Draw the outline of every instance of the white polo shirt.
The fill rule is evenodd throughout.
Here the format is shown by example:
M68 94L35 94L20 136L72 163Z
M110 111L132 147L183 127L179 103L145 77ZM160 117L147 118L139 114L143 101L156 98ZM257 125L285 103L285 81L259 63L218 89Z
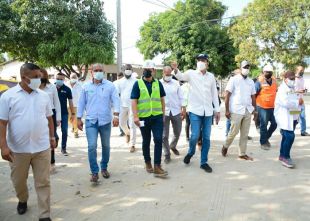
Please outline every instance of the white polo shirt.
M50 147L48 121L46 118L53 115L49 95L45 92L39 89L29 94L21 88L19 84L18 85L6 91L0 98L0 119L8 121L7 142L10 149L16 153L35 153L47 150Z
M232 93L230 99L230 105L229 109L231 113L243 115L246 113L246 108L251 114L254 110L254 108L252 105L252 100L251 96L256 94L255 86L253 80L248 77L244 79L242 75L238 74L233 77L231 77L226 87L226 91L228 91Z
M181 113L181 110L183 102L183 93L180 86L179 82L173 79L171 81L167 82L162 79L160 80L164 88L166 94L165 101L165 115L168 116L169 116L171 111L172 116L175 116Z
M208 71L204 74L197 70L189 70L184 73L179 72L175 75L179 80L188 82L190 86L189 89L188 102L187 111L195 114L201 116L212 116L214 112L219 112L220 110L219 104L218 93L216 86L216 81L214 75ZM213 107L214 104L214 109Z

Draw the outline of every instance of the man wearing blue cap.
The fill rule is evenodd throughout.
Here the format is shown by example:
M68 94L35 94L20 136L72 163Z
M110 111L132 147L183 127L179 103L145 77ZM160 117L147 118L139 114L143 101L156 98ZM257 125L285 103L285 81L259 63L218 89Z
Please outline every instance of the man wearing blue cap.
M179 81L184 81L188 82L190 86L188 100L188 106L187 106L190 118L191 126L191 135L189 145L189 149L187 154L184 159L184 164L189 164L191 158L195 153L196 146L199 136L201 129L202 131L202 144L201 155L200 168L204 170L209 173L212 173L212 169L208 164L208 154L210 146L210 136L211 132L212 116L215 114L216 124L218 124L220 117L220 110L218 97L218 93L216 85L216 81L214 75L207 71L209 63L207 54L200 54L196 57L197 61L197 70L188 70L184 73L181 73L177 68L177 66L173 67L177 77Z

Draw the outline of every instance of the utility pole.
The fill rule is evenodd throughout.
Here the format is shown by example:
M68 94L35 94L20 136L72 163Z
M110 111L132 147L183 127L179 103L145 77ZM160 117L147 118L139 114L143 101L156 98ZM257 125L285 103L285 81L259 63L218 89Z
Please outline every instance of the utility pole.
M120 72L122 67L122 41L121 24L121 0L117 0L116 2L117 6L117 71Z

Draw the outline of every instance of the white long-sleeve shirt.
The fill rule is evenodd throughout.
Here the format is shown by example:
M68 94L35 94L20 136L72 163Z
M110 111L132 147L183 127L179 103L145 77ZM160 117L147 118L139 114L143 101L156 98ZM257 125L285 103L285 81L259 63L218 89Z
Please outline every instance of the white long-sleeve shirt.
M51 84L47 84L45 88L41 89L44 91L49 95L50 100L51 104L51 108L56 110L56 119L57 121L61 121L61 108L59 99L57 89L55 85L50 83Z
M299 102L299 98L297 94L293 93L293 90L292 90L287 86L285 82L283 82L278 89L276 96L275 103L274 115L278 126L281 129L286 130L293 131L293 124L294 120L297 120L299 115L294 115L290 114L290 111L295 110L300 110Z
M126 77L124 77L121 79L115 84L114 84L120 96L121 107L131 108L131 100L130 98L132 89L134 84L137 81L136 76L135 78L133 74L128 80Z
M162 79L159 81L161 81L164 88L166 94L165 101L165 115L168 116L169 116L171 111L172 116L175 116L181 113L181 110L183 102L183 94L179 82L173 79L171 81L167 82Z
M189 90L188 103L187 109L188 111L200 116L212 116L214 111L219 113L220 109L219 105L218 92L216 86L216 81L214 75L208 71L204 74L197 70L189 70L184 73L179 72L175 75L179 80L188 82L190 86ZM213 107L214 104L214 109Z

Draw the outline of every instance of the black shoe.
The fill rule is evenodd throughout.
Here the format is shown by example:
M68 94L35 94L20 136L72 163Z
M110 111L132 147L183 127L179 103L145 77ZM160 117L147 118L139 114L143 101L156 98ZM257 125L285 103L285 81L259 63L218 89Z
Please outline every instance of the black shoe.
M17 211L19 215L22 215L26 213L27 209L27 202L24 203L20 202L19 202L17 206Z
M68 154L66 150L61 150L61 151L64 156L68 156Z
M190 162L190 160L192 156L191 156L188 154L187 154L184 159L185 160L183 160L185 164L189 164Z
M301 133L301 136L309 136L309 133L305 132Z
M49 218L40 218L39 221L52 221L51 218L47 217Z
M200 168L204 170L206 171L204 172L211 173L212 173L212 169L207 163L200 166Z

